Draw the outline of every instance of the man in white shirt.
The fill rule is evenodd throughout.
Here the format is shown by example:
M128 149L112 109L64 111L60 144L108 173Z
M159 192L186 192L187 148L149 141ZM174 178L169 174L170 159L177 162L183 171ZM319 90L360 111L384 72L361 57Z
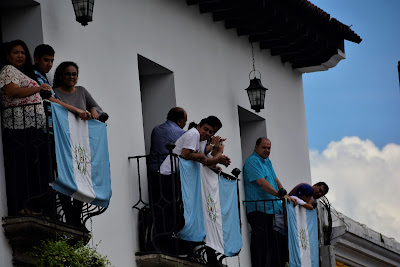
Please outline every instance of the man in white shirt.
M171 151L175 154L179 155L188 160L193 160L198 161L205 165L209 166L217 164L222 164L229 167L230 162L230 158L222 154L223 148L222 146L215 149L221 150L214 154L212 158L207 157L204 153L205 147L208 139L210 139L214 134L214 122L207 118L201 120L201 121L196 127L189 130L178 139L175 144L177 146ZM171 174L171 159L167 157L162 164L160 168L160 174L167 175Z
M192 128L185 133L176 141L175 145L176 145L172 152L188 160L194 160L208 166L213 166L219 163L228 166L230 163L230 158L222 154L224 146L221 144L217 146L213 146L213 156L212 158L205 156L205 149L207 142L215 133L215 120L208 118L204 118L196 127ZM163 212L155 210L156 222L156 233L159 228L161 223L165 225L164 232L173 231L174 229L173 216L168 216L165 214L173 214L172 202L177 201L175 225L175 231L178 231L182 227L184 222L183 213L183 206L179 205L180 193L180 181L175 176L170 174L175 172L176 165L174 162L174 168L171 168L171 158L168 156L164 161L160 167L160 171L162 182L162 189L161 189L163 198L170 203L165 207ZM191 253L191 249L194 245L187 241L179 240L180 254ZM160 243L160 249L163 251L168 251L173 245L166 237ZM211 251L209 257L217 261L214 251ZM155 204L155 208L160 205L159 201ZM172 158L172 161L178 162L176 159ZM172 191L175 191L175 197ZM175 251L169 251L173 253Z

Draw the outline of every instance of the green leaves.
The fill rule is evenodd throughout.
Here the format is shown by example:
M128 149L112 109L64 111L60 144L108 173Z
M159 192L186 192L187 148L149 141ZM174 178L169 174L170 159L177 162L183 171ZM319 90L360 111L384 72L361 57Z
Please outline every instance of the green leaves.
M40 246L34 248L34 252L30 253L30 254L35 260L36 265L40 267L49 267L66 266L75 267L88 266L104 267L111 266L111 264L107 257L100 254L97 251L99 243L92 247L84 245L82 241L80 241L74 245L70 245L71 238L63 237L56 241L50 240L42 240Z

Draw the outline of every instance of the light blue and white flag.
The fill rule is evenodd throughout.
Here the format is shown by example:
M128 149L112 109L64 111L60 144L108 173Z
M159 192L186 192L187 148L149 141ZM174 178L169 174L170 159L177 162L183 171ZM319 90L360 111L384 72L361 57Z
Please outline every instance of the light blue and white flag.
M179 161L180 176L181 182L182 198L184 206L184 213L185 225L178 233L178 237L184 240L198 242L202 242L206 235L203 213L201 189L200 163L193 161L180 158Z
M236 181L229 180L220 176L207 167L201 166L202 168L201 175L203 203L203 211L206 230L206 235L205 242L207 246L229 257L234 256L241 251L242 243L239 214L238 210L237 183Z
M215 173L207 167L203 166L197 162L180 159L179 163L182 188L182 196L184 203L185 227L177 234L180 238L191 241L204 241L207 246L227 256L234 256L240 251L242 244L237 194L237 182L226 179Z
M80 119L60 105L51 102L56 153L58 177L53 183L53 188L57 191L81 201L104 207L108 207L111 196L111 187L110 166L108 149L106 125L96 120L85 121Z
M288 233L289 253L289 265L292 267L318 267L319 265L318 236L317 215L316 210L307 210L299 205L295 207L291 204L287 204Z

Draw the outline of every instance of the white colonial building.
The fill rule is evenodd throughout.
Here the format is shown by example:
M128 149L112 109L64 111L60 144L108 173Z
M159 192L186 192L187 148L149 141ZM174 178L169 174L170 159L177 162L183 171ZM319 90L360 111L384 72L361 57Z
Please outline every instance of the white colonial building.
M223 127L218 134L226 138L225 153L233 163L222 171L229 173L234 168L242 169L244 161L252 152L256 139L261 136L268 136L272 141L273 150L271 156L277 175L287 190L300 182L311 182L302 77L305 72L328 70L345 57L344 40L360 43L360 38L347 26L342 24L306 0L153 0L97 0L94 5L93 20L84 27L75 21L75 15L71 1L59 0L1 0L1 42L20 39L27 43L32 53L35 46L43 43L50 44L55 50L54 68L49 75L50 80L56 66L63 61L74 61L80 66L79 85L85 86L110 117L107 123L113 194L109 208L102 214L93 218L91 224L86 226L91 230L94 244L100 241L99 251L107 256L114 266L136 266L135 254L139 249L137 226L138 212L131 207L139 200L138 179L135 165L127 157L148 154L151 130L155 126L165 121L168 110L176 105L187 110L188 120L197 122L212 114L221 119ZM265 106L258 114L252 110L245 90L249 85L249 73L253 68L251 42L254 46L255 68L260 71L263 85L267 88ZM229 266L251 266L249 246L250 236L243 205L241 205L243 246L239 256L223 260ZM3 231L0 235L0 266L12 266L12 250ZM7 217L7 211L3 164L0 163L0 217ZM244 199L243 181L239 183L240 199ZM146 201L147 193L145 189L143 193Z

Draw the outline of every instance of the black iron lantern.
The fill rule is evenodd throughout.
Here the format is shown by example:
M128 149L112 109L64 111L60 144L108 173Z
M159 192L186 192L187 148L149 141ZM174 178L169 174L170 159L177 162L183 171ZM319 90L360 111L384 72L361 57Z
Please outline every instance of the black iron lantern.
M77 22L81 23L82 27L83 26L89 25L87 23L92 21L93 12L94 0L72 0L72 2Z
M255 68L255 61L254 57L253 44L251 44L252 49L253 69L249 74L250 84L248 88L246 89L249 99L251 105L251 109L255 110L256 112L260 112L261 109L264 109L265 95L267 88L263 87L261 83L261 73L257 70ZM252 79L250 78L252 73L254 74L254 78ZM257 71L260 77L258 79L256 76Z

